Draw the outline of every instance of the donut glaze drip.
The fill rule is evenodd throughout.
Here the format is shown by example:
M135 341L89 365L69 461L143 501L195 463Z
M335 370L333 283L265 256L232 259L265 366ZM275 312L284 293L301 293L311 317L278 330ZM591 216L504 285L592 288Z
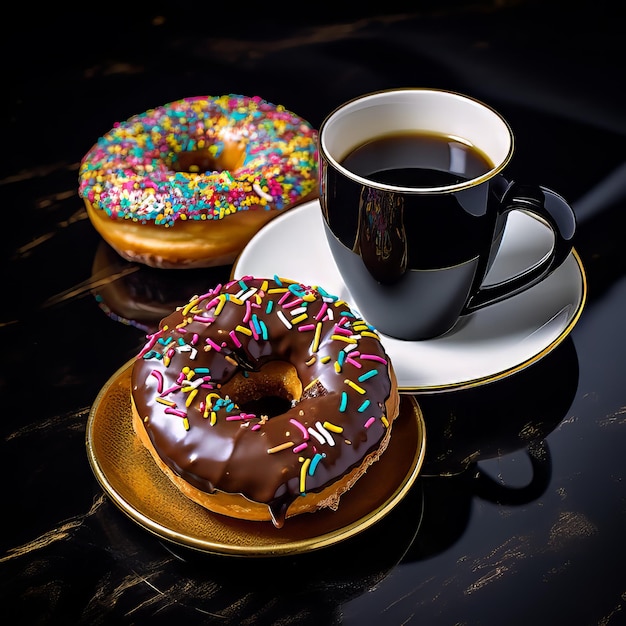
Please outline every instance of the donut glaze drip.
M384 405L392 390L386 354L375 331L338 298L317 287L311 287L276 277L269 279L245 277L201 295L165 318L156 334L152 334L132 367L132 400L154 447L165 464L190 484L206 493L221 492L241 494L250 501L266 504L276 527L282 526L288 507L301 495L322 490L345 475L381 444L389 425ZM289 363L295 370L302 387L300 395L284 394L286 410L277 416L263 411L263 392L241 403L225 391L234 383L263 372L272 362Z
M114 220L128 220L170 227L183 220L219 220L239 211L281 209L290 206L313 192L317 185L317 133L307 122L279 105L272 104L258 97L226 95L218 97L203 96L187 98L144 112L116 125L95 144L82 160L79 173L79 195Z

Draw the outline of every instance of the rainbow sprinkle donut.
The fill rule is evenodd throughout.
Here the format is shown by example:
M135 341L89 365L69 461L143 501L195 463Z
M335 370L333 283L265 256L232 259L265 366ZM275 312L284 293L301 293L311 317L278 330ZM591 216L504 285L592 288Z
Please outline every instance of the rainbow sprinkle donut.
M144 112L117 124L92 147L82 160L79 175L79 194L84 200L90 219L102 236L124 258L157 267L200 267L231 263L259 228L282 211L317 195L317 132L304 120L279 105L272 104L258 97L225 95L218 97L201 96L186 98Z

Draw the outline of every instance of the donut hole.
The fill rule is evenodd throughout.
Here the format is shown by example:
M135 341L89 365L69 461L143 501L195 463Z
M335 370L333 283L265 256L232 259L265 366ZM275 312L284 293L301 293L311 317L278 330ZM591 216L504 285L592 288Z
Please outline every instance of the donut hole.
M239 373L221 388L222 395L228 395L243 411L266 416L271 418L284 413L302 398L302 384L293 365L282 361L270 361L257 371L251 371L244 373Z
M222 144L222 148L217 157L211 147L187 151L178 152L172 160L171 167L174 171L200 174L201 173L220 171L227 171L232 172L242 167L245 160L246 152L246 146L244 142L227 141Z

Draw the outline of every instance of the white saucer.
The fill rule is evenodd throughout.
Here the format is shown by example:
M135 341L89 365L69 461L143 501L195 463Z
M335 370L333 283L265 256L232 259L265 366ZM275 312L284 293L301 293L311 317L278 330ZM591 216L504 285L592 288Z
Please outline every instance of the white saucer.
M524 368L548 354L569 334L581 315L587 295L586 277L579 255L574 250L563 265L541 283L523 293L465 317L446 335L426 341L405 341L381 335L381 340L394 365L401 391L417 393L446 391L475 386L500 379ZM355 308L351 296L334 263L325 236L319 202L315 200L292 209L270 222L253 237L233 266L232 276L236 278L246 275L269 277L276 275L291 278L308 285L317 285L347 301ZM528 214L517 211L510 215L498 256L487 278L488 282L500 280L528 266L534 261L544 256L551 246L552 233L542 222Z

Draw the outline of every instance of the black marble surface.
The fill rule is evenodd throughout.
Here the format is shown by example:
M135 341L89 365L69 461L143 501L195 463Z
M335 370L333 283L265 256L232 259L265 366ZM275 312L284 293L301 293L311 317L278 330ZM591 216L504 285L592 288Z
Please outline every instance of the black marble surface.
M1 242L0 351L2 530L0 537L0 614L5 624L463 624L571 624L612 626L626 623L626 342L624 309L626 305L626 163L625 41L619 3L603 2L456 2L391 3L356 14L339 3L311 6L310 20L299 17L307 8L257 6L254 10L211 4L136 11L108 6L99 14L20 8L3 20L2 162L0 169ZM100 388L143 344L145 330L106 317L92 294L92 263L100 241L77 195L77 164L95 140L118 120L183 96L242 92L282 104L317 125L338 104L361 93L396 86L431 86L458 90L490 103L507 117L518 137L510 176L539 182L558 191L574 205L580 226L576 246L585 268L589 291L585 311L569 336L552 354L509 378L470 390L418 397L426 421L428 442L424 470L408 497L380 523L340 545L293 557L246 559L201 554L173 546L143 530L116 508L96 482L85 453L85 429L89 410ZM228 274L229 268L215 268L199 276L212 285Z

